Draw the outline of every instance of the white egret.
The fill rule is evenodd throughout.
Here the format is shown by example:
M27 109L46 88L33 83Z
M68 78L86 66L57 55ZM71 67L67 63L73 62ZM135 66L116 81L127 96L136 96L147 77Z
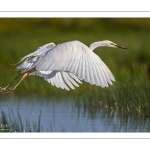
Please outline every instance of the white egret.
M93 52L94 49L101 46L108 47L117 48L121 48L126 49L125 47L121 46L118 45L110 41L106 40L103 41L100 41L92 43L89 47L79 41L71 41L63 43L56 45L53 43L49 43L44 45L40 47L34 52L23 57L19 63L21 63L16 69L21 71L21 72L9 85L4 88L0 88L0 93L5 93L10 92L16 89L16 88L25 77L29 75L34 75L42 77L47 81L58 88L60 88L68 90L76 88L73 86L79 86L78 83L82 83L81 81L83 80L90 83L90 84L99 86L104 87L108 87L108 84L112 85L112 81L116 81L113 75L109 69L105 64L100 58L100 57ZM12 88L11 89L11 85L19 78L21 78L19 82Z

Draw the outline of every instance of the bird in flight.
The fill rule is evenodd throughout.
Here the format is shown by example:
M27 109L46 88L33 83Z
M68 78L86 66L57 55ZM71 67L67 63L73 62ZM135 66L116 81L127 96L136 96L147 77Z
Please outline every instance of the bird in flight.
M65 90L75 89L75 86L79 88L79 83L81 84L83 79L86 82L88 82L93 85L104 87L108 87L109 84L112 85L112 81L116 81L113 75L109 69L101 59L101 58L92 51L98 47L107 47L118 48L127 49L124 47L107 40L100 41L92 43L89 47L82 43L82 42L75 40L76 41L71 41L55 45L54 43L49 43L44 45L40 47L34 52L27 55L22 58L19 63L20 63L16 68L16 69L21 71L21 73L8 85L4 88L0 88L0 93L6 93L14 91L24 78L28 76L33 75L39 76L45 79L45 80L58 88L67 89ZM20 79L17 84L13 87L10 87L19 79Z

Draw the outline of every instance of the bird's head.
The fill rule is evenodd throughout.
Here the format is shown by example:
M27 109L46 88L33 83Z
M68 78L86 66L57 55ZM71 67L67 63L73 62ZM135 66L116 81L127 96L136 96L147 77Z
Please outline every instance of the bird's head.
M126 47L122 46L119 45L113 42L108 40L103 40L105 41L100 41L102 42L104 46L109 47L117 48L128 49Z

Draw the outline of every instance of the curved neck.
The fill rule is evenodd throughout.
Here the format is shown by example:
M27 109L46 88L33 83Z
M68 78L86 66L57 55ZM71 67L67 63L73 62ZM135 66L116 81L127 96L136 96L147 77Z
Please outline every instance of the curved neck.
M105 41L98 41L100 42L95 42L90 45L89 47L92 51L98 47L105 46L107 45L103 42Z

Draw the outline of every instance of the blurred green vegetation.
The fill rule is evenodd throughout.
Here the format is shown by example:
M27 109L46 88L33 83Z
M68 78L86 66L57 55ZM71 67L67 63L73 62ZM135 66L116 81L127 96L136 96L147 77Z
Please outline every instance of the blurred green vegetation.
M78 40L86 44L86 45L90 45L92 42L104 40L110 40L116 43L124 46L128 48L128 50L117 49L109 48L97 48L94 52L99 55L106 64L110 69L114 75L116 79L114 85L109 87L110 90L116 90L117 87L124 86L129 88L133 85L137 85L138 89L146 86L150 89L150 52L149 48L150 42L150 18L0 18L0 48L1 46L0 55L0 86L5 87L19 72L15 71L15 66L8 65L17 63L23 56L36 50L36 48L42 45L50 42L54 42L56 44L68 41L74 40ZM28 95L32 94L61 96L68 95L68 96L73 95L80 95L89 91L89 92L95 90L99 89L104 92L108 89L103 89L99 87L93 86L87 83L83 84L78 88L69 92L52 86L42 78L34 76L30 76L25 79L14 92L9 94L10 95L24 94L28 93Z

